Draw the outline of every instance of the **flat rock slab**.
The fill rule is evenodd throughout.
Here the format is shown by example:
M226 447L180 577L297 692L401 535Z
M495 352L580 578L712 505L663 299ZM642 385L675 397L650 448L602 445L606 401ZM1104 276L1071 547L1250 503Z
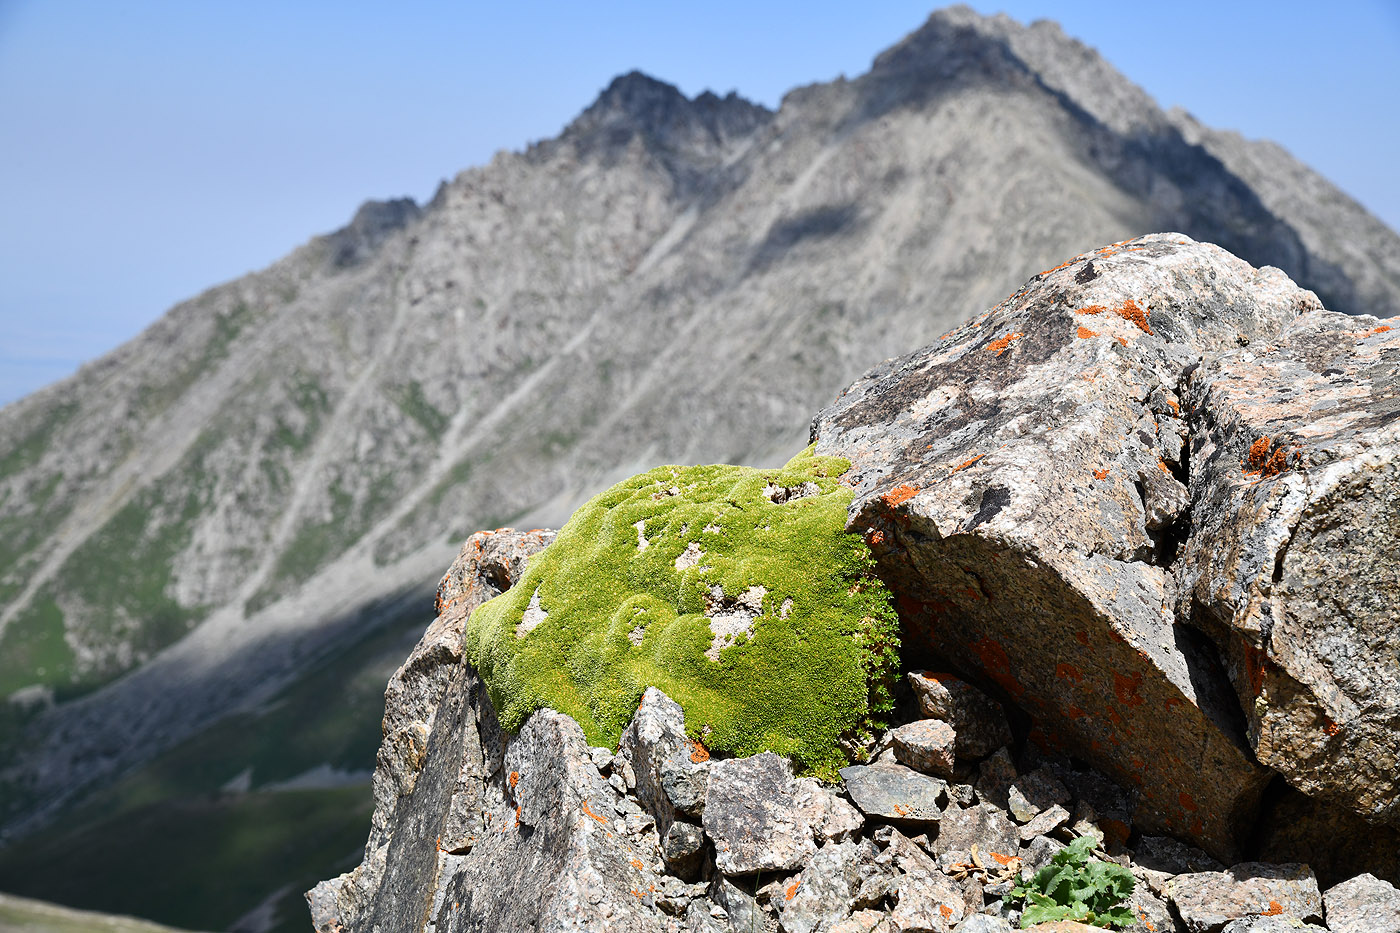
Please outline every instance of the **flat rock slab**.
M1193 415L1183 402L1191 373L1220 354L1271 341L1302 312L1320 308L1320 301L1274 268L1256 269L1219 248L1163 233L1096 250L1037 276L1007 300L922 350L872 369L813 421L816 450L852 461L849 528L865 533L900 610L905 658L940 657L1019 704L1036 721L1032 737L1041 747L1077 755L1139 791L1132 823L1145 831L1187 836L1214 854L1234 857L1270 773L1254 762L1239 726L1238 698L1205 636L1178 619L1173 576L1183 537L1191 534Z
M793 779L786 761L769 751L752 757L711 762L703 821L705 832L714 842L716 867L726 875L743 875L800 868L817 849L813 837L811 793L803 794L804 786Z
M1308 866L1299 864L1242 863L1222 872L1203 872L1179 875L1166 884L1165 892L1190 933L1217 933L1230 921L1255 916L1290 918L1302 922L1322 921L1323 901L1313 872Z
M915 824L937 824L940 818L942 803L946 801L948 788L945 781L899 765L854 765L840 770L847 792L858 809L868 816Z
M1324 893L1327 926L1334 933L1400 933L1400 891L1392 885L1369 874L1364 874L1334 886Z
M983 856L1003 864L1003 860L1018 855L1021 841L1019 827L1000 809L988 803L964 809L951 807L944 812L937 837L933 841L934 850L939 856L952 855L965 859L975 844Z

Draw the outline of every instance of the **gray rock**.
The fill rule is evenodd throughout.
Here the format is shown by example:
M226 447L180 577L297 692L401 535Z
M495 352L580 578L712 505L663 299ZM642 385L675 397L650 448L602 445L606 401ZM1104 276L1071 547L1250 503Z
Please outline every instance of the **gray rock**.
M685 734L684 714L680 706L658 689L651 687L646 690L637 712L622 735L617 756L625 787L636 789L636 796L657 821L659 831L664 834L677 815L698 819L703 810L709 765L707 760L694 761L696 744Z
M908 679L924 715L942 720L950 724L956 732L956 753L962 759L975 761L1012 742L1011 730L1001 706L971 685L951 674L931 671L917 671L909 674Z
M811 819L814 815L811 796L799 794L804 789L792 778L785 760L769 751L750 758L715 761L710 768L703 824L706 833L714 843L716 865L725 875L741 875L799 868L816 850Z
M1012 933L1012 926L1003 918L986 914L975 914L956 925L953 929L953 933Z
M1326 933L1330 928L1302 922L1290 917L1276 916L1253 916L1231 921L1222 928L1222 933ZM1377 928L1365 927L1368 932Z
M859 879L856 863L857 846L854 842L833 843L820 848L803 869L797 881L783 891L779 911L780 927L783 933L812 933L827 929L850 914Z
M890 732L897 761L916 770L946 779L952 779L956 762L954 729L949 723L938 719L924 719L897 727Z
M1034 278L1007 300L932 346L871 370L813 421L817 451L851 459L855 492L849 526L866 534L901 607L906 649L932 652L994 684L1035 717L1034 741L1084 758L1122 784L1142 788L1131 821L1145 832L1172 831L1222 855L1236 850L1268 778L1237 733L1234 692L1198 636L1178 623L1174 575L1180 534L1199 539L1206 554L1213 540L1197 523L1183 524L1198 487L1179 440L1198 423L1181 404L1189 379L1206 380L1212 360L1247 340L1268 342L1301 312L1320 308L1319 300L1273 269L1259 270L1215 247L1164 233L1102 248Z
M1335 933L1400 933L1400 891L1394 886L1369 874L1364 874L1329 888L1324 894L1327 927Z
M895 903L890 915L891 924L895 930L922 930L946 933L973 911L968 909L967 894L955 881L942 872L932 858L896 829L890 835L890 844L876 861L891 867L895 872L890 888L890 894Z
M1170 837L1143 835L1133 851L1133 861L1145 868L1173 875L1189 873L1224 871L1224 866L1199 849Z
M1297 864L1242 863L1222 872L1204 872L1178 875L1166 884L1165 889L1172 907L1177 911L1189 933L1217 933L1228 921L1254 916L1265 916L1291 918L1305 922L1322 921L1323 902L1315 877L1308 866Z
M1049 768L1043 767L1017 778L1009 788L1007 808L1018 822L1028 823L1041 811L1053 806L1069 803L1072 798L1070 793Z
M804 789L801 793L802 798L810 795L812 811L811 819L816 840L820 845L832 841L841 842L858 839L866 821L859 810L848 801L813 779L798 779Z
M1027 880L1042 868L1051 863L1054 855L1067 847L1064 843L1046 836L1036 836L1029 840L1021 851L1022 863L1021 878Z
M662 856L669 872L686 881L696 881L704 861L704 834L699 826L683 821L677 820L672 822L662 841Z
M943 814L938 835L933 842L933 849L940 857L941 864L945 855L954 857L958 862L966 862L974 844L985 858L992 859L1018 856L1021 841L1019 827L1000 809L988 804L981 804L968 809L948 808Z
M1008 807L1010 790L1018 775L1016 767L1007 748L1003 747L980 763L976 791L982 800L996 805L1004 809Z
M1349 808L1373 823L1400 823L1400 657L1393 649L1396 613L1393 587L1400 579L1400 528L1395 518L1400 497L1400 373L1400 329L1372 318L1311 311L1296 318L1262 346L1226 354L1192 375L1185 398L1200 422L1192 430L1193 531L1181 557L1181 613L1208 632L1224 653L1234 687L1247 718L1249 741L1260 762L1282 773L1291 785L1313 798Z
M827 933L895 933L885 914L880 911L862 909L857 911L847 918L838 922L830 927Z
M1122 928L1123 933L1173 933L1176 929L1176 922L1166 901L1157 895L1146 885L1136 884L1127 904L1134 918L1131 924Z
M1036 836L1047 835L1066 824L1070 817L1069 812L1062 806L1055 804L1037 814L1020 828L1020 835L1023 841L1028 841Z
M939 823L942 803L946 800L947 784L943 780L917 772L900 765L852 765L840 770L847 792L856 806L866 815L904 823L914 826L925 826Z

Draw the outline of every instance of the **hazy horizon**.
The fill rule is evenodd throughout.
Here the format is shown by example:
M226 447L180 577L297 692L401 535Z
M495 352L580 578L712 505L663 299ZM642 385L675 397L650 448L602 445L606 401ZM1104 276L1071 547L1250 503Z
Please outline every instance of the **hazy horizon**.
M865 72L873 56L922 24L934 6L899 1L861 12L833 3L713 4L699 20L682 11L629 2L599 11L544 4L475 11L433 1L388 11L354 5L248 3L237 7L153 2L118 8L89 3L47 6L21 0L0 8L0 116L17 140L0 155L0 188L8 208L0 232L5 289L0 295L0 404L7 404L69 373L134 336L182 299L271 263L311 237L343 225L365 199L406 196L424 201L444 178L559 131L615 76L637 68L693 96L708 88L775 107L791 87ZM1389 163L1400 142L1393 91L1400 78L1400 8L1383 2L1356 3L1337 13L1297 4L1177 4L1168 9L1020 1L970 4L983 13L1004 10L1023 23L1049 17L1100 53L1165 107L1182 106L1210 126L1278 142L1394 228L1400 228L1400 197Z

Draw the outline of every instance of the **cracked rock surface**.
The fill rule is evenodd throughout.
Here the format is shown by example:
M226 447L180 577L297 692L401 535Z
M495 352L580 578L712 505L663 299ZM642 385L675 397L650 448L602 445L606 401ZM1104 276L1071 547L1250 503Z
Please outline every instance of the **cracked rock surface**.
M1400 491L1396 463L1398 332L1374 320L1332 313L1275 268L1254 268L1221 249L1177 234L1157 234L1105 247L1037 275L1007 300L922 350L875 367L813 421L816 450L853 461L850 528L865 533L902 615L905 664L945 659L1030 715L1037 744L1084 758L1131 790L1129 821L1145 832L1184 836L1226 861L1237 857L1273 768L1303 793L1378 821L1395 820L1400 661L1393 650L1400 572Z

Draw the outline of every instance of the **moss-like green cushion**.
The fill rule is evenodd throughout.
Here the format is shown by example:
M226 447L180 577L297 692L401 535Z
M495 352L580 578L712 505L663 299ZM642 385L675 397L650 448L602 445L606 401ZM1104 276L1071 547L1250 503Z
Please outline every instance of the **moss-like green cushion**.
M745 756L768 750L791 757L801 770L832 778L845 759L838 737L862 738L885 722L898 661L898 626L886 588L872 573L873 562L861 537L843 531L851 491L836 481L850 466L846 460L814 456L808 449L777 471L731 466L659 467L614 486L579 509L513 588L475 610L468 624L465 649L483 677L504 726L514 732L537 708L550 707L576 718L593 744L615 747L646 687L656 686L684 707L688 729L712 749Z

